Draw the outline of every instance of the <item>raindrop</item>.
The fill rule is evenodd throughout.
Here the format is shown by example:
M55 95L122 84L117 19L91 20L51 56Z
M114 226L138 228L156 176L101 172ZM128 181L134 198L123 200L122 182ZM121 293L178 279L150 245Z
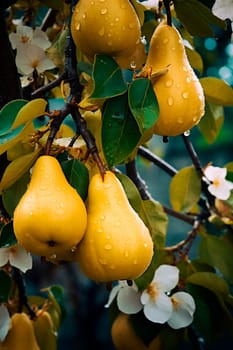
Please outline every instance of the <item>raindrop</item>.
M171 106L174 104L174 100L173 97L169 97L167 100L168 105Z
M137 65L136 67L136 62L135 61L131 61L130 66L131 69L136 69Z
M190 83L191 82L191 78L189 77L187 77L186 80L187 83Z
M117 22L119 22L120 18L119 20L119 17L116 17L115 20Z
M134 23L129 23L128 27L130 28L128 29L132 29L136 26L135 25Z
M94 1L91 1L91 5L94 5Z
M184 136L189 136L190 134L190 130L186 130L184 133Z
M76 26L76 30L79 31L81 27L81 24L79 22Z
M101 14L103 15L107 13L108 11L108 9L106 8L102 8L100 11Z
M100 257L99 262L101 265L107 265L107 261L105 259L101 259Z
M167 44L169 40L168 38L164 38L162 42L163 44Z
M107 234L106 237L107 240L111 239L111 235Z
M173 83L174 82L170 79L166 81L165 84L166 87L171 87Z
M47 186L43 185L41 186L40 187L41 192L42 191L46 191L47 190Z
M127 250L126 252L125 250L124 255L127 259L129 255L128 251Z
M75 253L77 249L76 245L75 247L74 245L73 247L71 247L70 251L72 252L70 253Z
M105 0L99 0L99 2L105 2Z
M124 3L119 6L123 9L127 8L126 7L126 5Z
M188 99L189 95L189 93L188 92L184 92L183 91L182 96L184 99Z
M99 33L98 31L99 36L104 36L105 32L105 28L103 26L99 31Z
M105 250L111 250L112 249L112 245L111 244L107 244L104 246Z
M100 220L103 220L101 221L105 220L105 216L103 215L101 215L100 218Z
M109 189L107 188L111 188L111 184L109 183L105 183L104 186L104 188Z
M180 82L179 84L178 82L176 85L177 88L180 88L181 86Z
M193 122L197 122L198 121L198 117L196 116L193 117Z
M86 13L83 13L82 17L83 17L84 20L87 16Z
M144 243L144 247L147 248L148 246L148 245L145 241Z
M97 231L98 233L102 233L103 231L103 229L102 228L98 228Z
M116 269L115 268L115 265L111 265L108 267L112 270Z
M33 214L32 210L31 212L30 210L29 215L32 216Z
M135 259L133 262L134 265L137 265L138 263L139 262Z
M177 121L179 125L180 124L183 124L184 122L182 117L178 117Z

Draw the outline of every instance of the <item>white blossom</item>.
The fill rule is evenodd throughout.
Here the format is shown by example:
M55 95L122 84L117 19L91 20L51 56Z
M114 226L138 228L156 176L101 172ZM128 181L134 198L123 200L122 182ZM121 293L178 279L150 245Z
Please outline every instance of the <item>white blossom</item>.
M10 33L9 37L13 49L17 49L20 45L29 43L37 46L44 50L45 50L52 45L51 44L45 32L44 32L38 28L35 28L35 30L28 26L22 25L18 25L16 28L16 33Z
M137 287L135 283L133 282L132 286L129 286L127 282L125 281L119 281L118 285L114 286L111 291L109 297L109 299L105 307L109 307L115 298L116 298L117 304L118 307L121 312L128 314L134 314L140 311L143 307L140 301L140 294Z
M214 196L219 199L223 200L227 200L229 197L233 188L233 183L225 179L225 178L227 174L227 169L225 168L217 167L210 165L204 169L204 173L206 177L210 182L208 186L208 191Z
M8 332L10 325L11 321L10 316L8 310L5 305L1 304L0 307L0 342L4 341L5 338Z
M16 244L9 247L4 248L0 248L0 267L4 266L9 262L11 266L13 266L19 269L24 273L28 270L32 268L32 258L30 253L29 253L23 248L18 244Z
M172 304L173 310L172 308L172 313L168 321L168 325L174 329L177 329L181 328L186 327L192 323L193 321L193 315L195 311L195 303L193 297L188 293L182 291L174 293L171 297Z
M28 44L19 45L18 48L16 56L16 63L19 73L23 74L24 75L28 75L32 74L35 69L38 73L38 74L42 73L47 70L49 70L55 68L55 66L53 62L49 59L44 51L44 50L37 46L28 43Z
M158 9L159 5L159 0L146 0L141 2L140 3L140 4L145 6L147 9L156 10Z

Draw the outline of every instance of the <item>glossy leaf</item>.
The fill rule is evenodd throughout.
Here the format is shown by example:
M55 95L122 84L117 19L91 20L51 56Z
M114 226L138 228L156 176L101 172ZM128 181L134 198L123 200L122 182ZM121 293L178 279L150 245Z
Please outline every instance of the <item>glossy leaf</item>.
M11 129L14 129L30 121L31 121L40 116L42 116L45 111L47 105L47 101L41 98L39 98L34 100L30 101L20 109L13 124L12 123Z
M89 176L88 171L85 165L79 161L75 159L64 161L61 164L62 168L67 179L70 184L75 188L82 198L84 200L86 199L88 190L89 180Z
M10 131L4 135L0 136L0 154L4 153L6 151L15 145L17 142L26 138L28 139L28 135L32 132L33 128L31 124L30 123L28 124L19 126L19 127L11 131Z
M203 71L204 66L203 65L203 61L201 55L195 50L191 49L187 47L185 47L186 53L189 61L193 69L197 70L198 72L202 73Z
M109 99L106 103L104 107L102 118L102 145L105 158L110 168L114 165L122 163L128 159L134 151L141 137L141 133L135 120L132 116L128 108L128 103L127 94L125 94L120 96Z
M186 282L201 286L206 288L213 292L213 293L220 294L223 296L227 296L229 293L229 288L226 282L220 277L213 272L196 272L191 275L187 278Z
M8 133L12 126L18 113L23 106L27 104L28 101L20 99L18 100L14 100L5 105L0 111L0 136L5 135L3 134ZM2 143L0 140L0 144Z
M3 226L2 231L1 229L0 242L0 246L1 248L6 247L8 247L17 243L17 240L14 234L13 226L13 222L11 220L11 222Z
M224 238L208 235L201 240L199 245L199 249L200 259L205 262L216 268L218 268L225 278L231 283L233 283L233 245L229 241L222 239Z
M197 203L200 197L201 191L201 181L199 176L197 172L193 166L189 166L182 169L173 177L171 181L169 190L170 196L170 201L174 210L181 212L187 212L191 210Z
M9 295L11 287L11 280L10 276L5 272L6 271L0 270L0 303L7 302L9 298Z
M164 247L167 228L168 220L167 216L164 211L160 203L156 201L148 200L142 200L138 190L135 185L129 177L123 174L117 174L117 176L121 182L123 186L128 198L130 203L134 209L139 215L149 230L156 248L160 248Z
M27 154L13 160L7 167L2 177L0 184L0 193L1 193L5 190L11 186L25 173L29 170L35 161L38 157L41 151L39 148L35 151Z
M145 78L139 78L141 79L136 79L130 84L128 92L129 104L132 113L137 122L139 129L142 134L153 126L158 118L159 114L159 105L150 80Z
M198 127L201 133L205 138L208 143L211 144L215 141L218 136L223 124L224 120L224 110L222 106L213 105L213 104L206 102L206 105L205 110L206 108L205 114L198 124Z
M3 192L2 197L4 207L9 215L12 217L15 209L20 199L26 190L28 184L30 180L30 172L28 171L22 176L10 187Z
M175 0L174 3L175 10L178 18L186 28L191 35L196 36L205 37L209 37L214 36L213 26L216 26L225 29L226 25L225 21L221 20L212 13L211 10L199 1L197 0L188 0L190 1L182 0Z
M61 321L62 321L66 314L65 306L64 301L64 291L62 287L58 285L54 285L52 286L51 286L42 290L43 291L47 293L50 301L52 305L50 306L53 306L59 316L60 320Z
M96 55L93 70L94 90L90 98L108 98L119 95L123 94L127 90L127 86L123 78L121 69L113 58L109 56L103 55Z
M41 0L41 2L45 4L48 8L51 8L58 11L62 11L64 6L64 2L61 0Z
M204 78L200 78L200 82L203 88L205 96L208 102L219 105L224 106L233 106L233 90L231 86L221 79L214 77L206 77Z

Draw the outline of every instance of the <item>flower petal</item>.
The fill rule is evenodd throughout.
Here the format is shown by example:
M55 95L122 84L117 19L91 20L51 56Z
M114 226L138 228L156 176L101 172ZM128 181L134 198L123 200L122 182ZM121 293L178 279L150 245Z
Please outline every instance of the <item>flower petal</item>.
M155 303L151 298L149 302L144 305L143 311L147 319L153 322L162 324L168 321L168 320L171 316L172 312L172 303L169 297L163 293L160 293L157 297Z
M0 267L1 267L7 264L7 263L9 259L9 248L0 248Z
M211 194L217 198L223 200L227 200L230 196L232 188L233 190L233 185L230 181L224 180L222 180L218 185L212 184L208 186L208 189Z
M53 61L49 59L49 58L45 56L42 60L40 60L36 68L38 72L38 73L42 73L47 70L54 69L56 67L53 62Z
M4 304L0 305L0 342L4 341L5 338L8 332L10 325L11 321L8 310Z
M16 267L25 273L27 270L32 268L32 258L30 253L29 253L23 248L18 244L14 245L15 246L10 247L9 261L12 266Z
M121 287L119 283L118 285L117 285L112 288L110 293L109 296L108 302L104 305L106 308L110 307L111 304L117 295Z
M189 294L185 292L178 292L174 294L173 294L171 298L173 302L173 311L168 321L169 326L173 328L173 329L177 329L185 327L191 324L193 320L193 315L195 311L195 303L193 297Z
M147 304L150 300L150 296L148 292L146 291L148 290L144 290L141 295L141 296L140 300L143 305Z
M205 176L211 181L215 181L217 179L225 179L227 173L227 169L225 168L218 167L212 166L210 165L209 167L208 165L204 171Z
M45 50L51 46L51 44L45 32L44 32L40 29L38 27L36 28L35 28L31 42L32 44L37 46Z
M121 288L117 296L117 303L119 310L127 314L134 314L139 312L143 307L142 303L140 301L140 293L132 286L126 286L122 288Z
M162 265L161 265L156 269L155 274L153 280L155 282L159 289L165 292L167 292L171 290L177 285L179 278L179 269L175 266L173 266L164 264Z

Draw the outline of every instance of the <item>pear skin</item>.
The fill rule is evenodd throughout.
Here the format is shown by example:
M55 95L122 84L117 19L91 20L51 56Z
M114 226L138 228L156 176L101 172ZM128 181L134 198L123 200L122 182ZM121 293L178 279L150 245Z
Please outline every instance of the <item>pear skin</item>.
M141 33L140 23L136 13L132 5L129 0L104 0L106 1L92 0L88 1L84 0L80 0L76 6L73 13L71 25L71 31L73 39L77 47L89 60L93 62L95 54L105 54L111 56L124 68L130 67L130 60L135 53L138 44L140 43Z
M157 97L160 111L159 117L154 126L154 133L163 136L176 136L189 130L199 122L205 111L205 100L202 87L189 62L187 57L182 39L177 29L173 26L169 26L165 22L161 22L156 28L153 34L150 42L150 46L147 59L142 75L150 75L152 82L154 91Z
M111 171L107 171L103 180L100 174L95 174L91 179L89 186L87 210L87 229L85 235L78 248L78 261L83 272L90 278L96 281L104 281L134 279L140 276L150 264L153 254L153 243L148 229L139 216L130 205L121 183Z
M40 350L40 349L37 343L32 322L27 314L23 313L14 313L11 318L11 325L8 333L4 341L0 345L0 350Z
M68 183L57 159L51 156L43 156L38 158L34 167L30 183L27 190L20 200L14 212L13 220L15 235L20 245L33 254L46 257L51 260L56 259L62 260L66 257L75 253L76 247L82 238L86 229L87 219L86 207L83 201L75 189Z

